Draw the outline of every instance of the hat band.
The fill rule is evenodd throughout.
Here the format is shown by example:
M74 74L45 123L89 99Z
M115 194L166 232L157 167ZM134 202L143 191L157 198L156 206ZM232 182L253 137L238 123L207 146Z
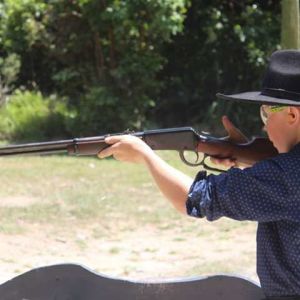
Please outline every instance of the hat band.
M281 89L268 88L264 88L261 93L261 95L263 95L276 98L292 100L295 100L300 102L300 93L292 92Z

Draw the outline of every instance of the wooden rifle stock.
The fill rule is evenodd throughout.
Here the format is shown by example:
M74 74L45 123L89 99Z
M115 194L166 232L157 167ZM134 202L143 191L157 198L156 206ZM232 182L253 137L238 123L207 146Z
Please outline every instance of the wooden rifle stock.
M229 158L245 164L253 164L258 161L277 155L277 151L269 140L265 138L255 138L248 142L243 144L235 144L229 141L225 138L217 138L207 134L198 134L192 127L182 127L178 128L173 128L143 131L144 132L126 132L112 135L117 135L130 134L140 138L154 150L177 150L180 154L181 159L187 164L192 166L201 165L206 166L204 161L207 156L219 158ZM37 154L42 154L65 153L70 155L85 156L91 156L96 155L105 148L109 146L105 142L105 138L110 135L105 135L101 136L84 138L78 138L67 140L63 140L39 143L34 143L15 145L11 145L0 148L0 156L6 156L26 154L36 155ZM185 154L188 150L196 153L198 158L199 151L204 154L203 158L192 163L186 159Z
M278 152L269 139L260 137L257 137L246 143L236 144L225 140L219 139L212 139L208 138L205 140L200 140L197 149L200 152L206 153L209 156L217 158L224 159L228 158L244 164L251 165L261 160L273 157L279 154Z

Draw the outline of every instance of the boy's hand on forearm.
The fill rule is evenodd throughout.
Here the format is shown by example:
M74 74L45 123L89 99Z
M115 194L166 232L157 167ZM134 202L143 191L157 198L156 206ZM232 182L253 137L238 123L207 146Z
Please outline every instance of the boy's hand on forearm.
M139 138L134 136L128 135L120 135L118 136L113 136L105 138L105 142L111 146L101 151L98 155L99 158L103 158L111 156L120 161L132 162L137 163L145 163L145 158L153 152L151 148Z

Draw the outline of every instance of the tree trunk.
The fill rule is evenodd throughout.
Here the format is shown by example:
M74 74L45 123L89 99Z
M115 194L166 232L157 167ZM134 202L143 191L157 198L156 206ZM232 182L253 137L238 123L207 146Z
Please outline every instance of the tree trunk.
M299 20L299 0L282 0L281 4L282 8L282 13L281 36L281 45L283 49L300 49L300 42L299 31L300 27Z

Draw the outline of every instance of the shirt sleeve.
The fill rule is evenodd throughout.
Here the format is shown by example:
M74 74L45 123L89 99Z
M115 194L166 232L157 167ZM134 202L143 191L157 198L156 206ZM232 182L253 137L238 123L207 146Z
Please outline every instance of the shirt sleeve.
M258 163L253 167L242 170L235 168L230 169L228 172L220 175L208 175L204 172L200 172L195 179L190 189L186 203L187 213L191 216L203 218L206 217L210 222L223 216L238 220L249 220L263 222L276 221L284 219L296 220L299 221L299 194L294 196L294 191L291 187L291 182L285 175L281 165L275 160L270 159Z

